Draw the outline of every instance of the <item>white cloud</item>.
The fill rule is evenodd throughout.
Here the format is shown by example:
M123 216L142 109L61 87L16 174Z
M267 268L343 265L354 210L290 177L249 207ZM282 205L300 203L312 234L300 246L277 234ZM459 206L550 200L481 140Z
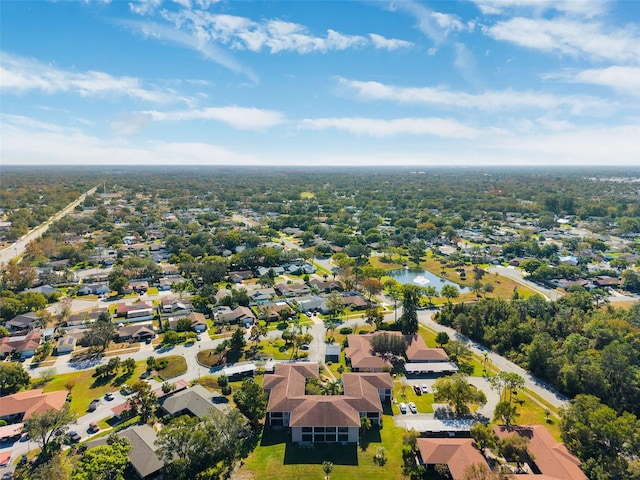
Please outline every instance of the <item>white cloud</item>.
M141 15L148 15L156 11L159 6L161 5L163 0L138 0L129 3L129 7L132 12Z
M626 62L640 62L640 37L637 33L629 29L621 29L605 31L601 24L584 22L562 18L549 20L516 17L505 21L498 22L494 25L485 29L486 33L495 39L511 42L524 47L550 52L559 52L563 54L574 56L585 56L593 59Z
M605 12L609 0L556 0L552 1L536 0L472 0L484 14L502 14L506 12L517 10L530 10L539 13L549 10L555 10L562 13L573 14L589 17L594 17Z
M269 128L283 123L285 120L283 116L280 112L233 106L227 107L214 107L202 109L167 112L153 111L138 112L155 121L176 121L199 120L215 120L226 123L235 128L243 130L259 130Z
M452 108L477 109L487 111L516 110L526 108L547 110L557 108L568 108L571 113L575 115L587 113L602 114L610 111L615 107L608 102L594 97L582 96L559 96L546 93L510 90L488 91L478 94L450 90L445 87L402 87L370 81L360 81L337 78L339 85L349 93L353 93L362 100L382 100L391 101L403 104L422 105L429 105Z
M418 29L437 44L444 42L447 37L453 32L466 30L467 28L457 16L434 11L415 1L402 1L393 5L396 9L405 11L412 15L418 22Z
M400 48L408 48L414 45L412 42L396 39L389 39L384 37L380 35L371 33L369 37L377 49L383 49L391 51L396 50Z
M553 74L545 76L547 78L556 78L574 83L580 83L600 85L611 88L619 92L636 96L640 96L640 67L622 66L611 66L611 67L599 69L589 69L578 72L574 74L570 73L562 74Z
M299 127L317 130L333 129L344 130L356 134L364 134L379 137L384 137L400 135L432 135L445 138L472 138L477 136L482 132L451 119L435 118L403 118L390 120L366 118L348 117L344 118L304 119Z
M239 153L222 146L198 142L171 142L155 141L135 143L116 138L112 139L104 139L74 131L54 132L23 128L19 125L7 122L3 119L0 127L5 135L0 150L4 164L33 165L67 164L78 165L253 165L264 163L259 156Z
M141 80L134 77L116 77L103 72L92 71L76 72L60 69L31 59L27 59L3 52L0 70L0 90L7 92L15 92L20 93L28 91L37 90L50 94L61 92L67 92L77 94L81 96L124 96L154 103L167 103L180 100L185 101L190 100L180 97L172 90L152 88L145 88Z

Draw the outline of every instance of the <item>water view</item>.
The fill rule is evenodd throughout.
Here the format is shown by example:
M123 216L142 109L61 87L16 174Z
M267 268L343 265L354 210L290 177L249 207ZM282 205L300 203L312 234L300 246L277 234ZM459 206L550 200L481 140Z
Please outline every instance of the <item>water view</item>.
M437 276L427 270L416 268L406 268L389 271L387 274L402 284L416 284L423 287L430 286L436 287L439 291L445 285L453 285L457 287L460 292L466 292L470 290L468 288L456 283Z

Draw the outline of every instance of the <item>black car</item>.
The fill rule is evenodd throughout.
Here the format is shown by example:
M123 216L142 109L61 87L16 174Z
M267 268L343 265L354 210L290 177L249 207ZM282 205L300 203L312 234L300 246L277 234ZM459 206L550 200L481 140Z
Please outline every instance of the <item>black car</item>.
M73 431L69 431L67 435L70 443L76 443L80 442L81 438L81 437L77 432Z

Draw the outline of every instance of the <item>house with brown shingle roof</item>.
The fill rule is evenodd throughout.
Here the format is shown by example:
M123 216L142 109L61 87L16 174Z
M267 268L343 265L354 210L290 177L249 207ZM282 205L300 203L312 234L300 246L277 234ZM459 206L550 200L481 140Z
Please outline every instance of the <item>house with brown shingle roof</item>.
M43 389L34 389L20 392L0 398L0 420L5 420L9 423L25 422L32 415L36 413L40 414L52 409L61 410L66 401L68 392L65 390L43 393Z
M520 435L529 438L528 450L532 456L532 470L540 472L540 476L513 475L517 480L536 480L543 477L555 480L588 480L587 476L581 471L579 459L570 453L564 444L557 441L543 425L521 426L513 426L509 427L495 425L493 429L500 439L513 435Z
M9 355L18 354L23 358L28 358L33 356L42 342L42 334L38 331L33 331L25 335L0 338L0 358L3 358Z
M450 361L445 351L441 348L429 348L420 335L403 335L399 332L384 332L375 332L371 334L352 334L347 336L348 346L345 350L345 357L353 372L381 372L391 368L390 362L382 356L375 353L371 346L371 339L377 335L393 335L402 336L406 345L405 355L407 360L405 367L406 373L434 373L453 372L457 371L457 366Z
M417 444L420 463L428 467L443 464L447 466L453 480L461 480L464 476L465 471L472 465L477 464L481 464L488 466L487 462L478 449L473 446L474 440L470 438L417 438Z
M382 402L390 400L393 387L392 379L388 373L373 373L365 374L345 373L343 377L344 395L305 395L306 378L318 376L318 363L299 363L289 364L281 363L276 365L274 374L265 375L263 385L269 396L267 408L267 421L270 426L290 427L292 442L328 443L333 442L358 442L361 418L366 417L374 424L381 424Z

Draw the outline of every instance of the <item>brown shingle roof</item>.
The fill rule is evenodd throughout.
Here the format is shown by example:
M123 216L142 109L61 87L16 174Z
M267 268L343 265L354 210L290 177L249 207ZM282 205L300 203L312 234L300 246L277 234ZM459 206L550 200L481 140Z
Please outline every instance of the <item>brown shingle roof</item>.
M422 463L427 465L446 464L454 480L459 480L463 478L465 470L474 464L486 464L486 461L479 451L473 446L473 439L464 438L418 438L417 443Z
M494 432L501 438L516 434L528 437L530 439L529 450L534 457L534 461L541 473L554 479L561 480L589 480L580 468L580 461L568 451L565 445L555 440L546 428L541 425L534 425L532 426L520 426L514 427L494 426Z
M5 396L0 399L0 411L2 416L9 416L24 413L22 420L26 420L32 415L36 413L40 414L52 409L61 410L65 403L67 398L67 391L65 390L43 393L43 389L34 389Z

